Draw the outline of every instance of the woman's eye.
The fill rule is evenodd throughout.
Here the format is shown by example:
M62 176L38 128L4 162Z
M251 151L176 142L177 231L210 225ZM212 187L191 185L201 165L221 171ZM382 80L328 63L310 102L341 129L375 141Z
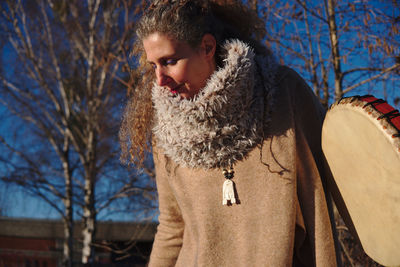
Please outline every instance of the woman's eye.
M169 59L165 61L165 64L168 65L175 65L177 62L177 60L173 59Z
M165 66L170 65L174 65L178 62L177 61L176 59L167 59L169 60L165 60L161 62L161 65ZM153 70L157 69L157 64L153 63L150 63L152 69L155 69Z

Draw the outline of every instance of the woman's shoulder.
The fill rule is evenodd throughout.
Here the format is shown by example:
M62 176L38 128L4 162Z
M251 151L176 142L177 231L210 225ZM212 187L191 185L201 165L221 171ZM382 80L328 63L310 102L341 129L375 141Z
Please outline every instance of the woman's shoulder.
M305 114L309 114L313 113L318 115L318 117L323 118L325 111L323 107L315 94L304 79L293 69L289 67L285 66L280 66L277 71L277 91L275 97L276 103L279 105L283 105L288 106L287 108L291 110L296 117L300 117L304 115L306 121L307 117Z
M276 80L278 85L282 83L296 84L300 83L305 86L308 87L308 86L302 77L293 69L285 65L280 65L277 69Z
M319 102L315 94L304 79L300 75L300 74L293 69L287 66L281 65L277 71L276 79L277 83L278 91L285 91L281 93L289 94L292 97L294 101L299 102L308 101Z

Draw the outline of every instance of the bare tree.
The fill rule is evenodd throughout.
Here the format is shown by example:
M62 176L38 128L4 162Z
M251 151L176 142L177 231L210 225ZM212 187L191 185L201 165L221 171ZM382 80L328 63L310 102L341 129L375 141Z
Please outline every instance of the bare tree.
M133 20L142 7L139 1L111 1L89 0L85 1L19 0L2 3L0 22L3 46L7 52L0 73L1 103L14 117L15 125L10 125L10 130L16 138L9 138L9 133L0 137L3 150L8 152L8 156L0 158L7 171L1 174L3 181L11 182L21 186L28 192L40 197L61 214L65 227L64 266L72 266L72 252L74 215L81 217L83 225L82 240L82 263L92 263L94 258L94 239L98 213L128 198L137 202L133 207L139 213L141 205L151 206L153 187L149 179L140 179L142 174L135 171L127 171L118 161L119 149L116 138L121 114L121 106L127 90L120 82L129 80L129 74L123 72L129 63L128 54L133 31Z
M399 55L400 40L399 36L400 24L398 11L399 3L395 1L341 1L327 0L319 2L313 2L301 0L294 0L283 3L279 1L269 1L259 5L259 9L266 17L268 33L267 43L276 50L281 61L299 71L310 83L323 104L327 107L329 101L340 99L345 94L352 92L372 92L380 94L386 86L391 88L394 95L398 86L398 76L393 74L400 68L400 64L396 59Z

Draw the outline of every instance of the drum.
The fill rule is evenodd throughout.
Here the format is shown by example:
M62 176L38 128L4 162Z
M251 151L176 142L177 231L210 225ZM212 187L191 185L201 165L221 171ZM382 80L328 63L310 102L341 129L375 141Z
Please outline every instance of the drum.
M387 266L400 266L400 113L383 100L368 95L344 98L332 105L326 115L322 131L322 147L333 178L329 183L331 192L339 211L348 227L359 240L365 252L378 263Z

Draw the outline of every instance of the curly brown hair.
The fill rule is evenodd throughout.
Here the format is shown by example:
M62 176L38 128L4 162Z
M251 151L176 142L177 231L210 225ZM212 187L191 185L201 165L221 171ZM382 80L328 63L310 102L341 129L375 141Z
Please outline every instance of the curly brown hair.
M151 151L151 131L153 123L153 109L151 97L151 90L154 79L154 71L148 66L142 43L143 39L156 32L167 35L179 41L183 41L195 48L199 45L204 34L212 34L215 38L217 43L216 58L217 67L222 65L222 59L221 46L227 39L239 39L251 45L257 53L262 54L269 53L261 42L265 35L264 21L258 17L257 12L241 2L236 0L156 0L151 3L137 25L136 32L137 36L132 53L139 59L139 65L135 71L140 77L133 90L130 98L125 109L119 135L122 151L122 159L126 161L130 155L130 161L137 166L142 166L146 153Z

